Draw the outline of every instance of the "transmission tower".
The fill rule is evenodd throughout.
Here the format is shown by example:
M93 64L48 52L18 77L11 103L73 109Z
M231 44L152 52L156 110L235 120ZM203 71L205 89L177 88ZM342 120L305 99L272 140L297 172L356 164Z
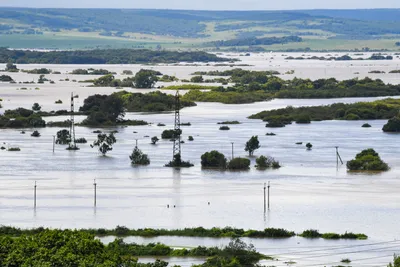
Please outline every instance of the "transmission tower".
M175 116L174 129L174 133L173 156L173 160L174 160L176 155L178 154L181 155L181 138L180 119L180 100L179 89L176 93L175 98Z
M72 92L71 95L71 108L70 125L70 140L69 147L66 149L71 150L76 150L80 149L76 146L75 137L75 132L74 115L74 96Z

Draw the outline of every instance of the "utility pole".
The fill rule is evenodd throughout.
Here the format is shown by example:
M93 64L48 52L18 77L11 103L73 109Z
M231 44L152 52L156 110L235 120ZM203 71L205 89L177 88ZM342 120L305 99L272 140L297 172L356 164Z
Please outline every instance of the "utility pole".
M79 149L76 144L75 139L75 128L74 111L74 96L72 92L71 94L71 108L70 113L71 111L70 120L70 142L68 147L67 150L79 150Z
M264 191L264 213L266 213L266 183L264 183L264 189L263 187Z
M270 210L270 181L268 181L268 210Z
M336 157L337 167L339 164L339 159L341 163L343 166L343 162L339 153L338 150L339 147L337 146L335 146L336 150Z
M138 147L138 139L135 139L136 143L136 147Z
M55 151L55 135L53 135L53 154Z
M34 189L34 209L36 209L36 197L37 193L36 195L37 188L37 185L35 180Z
M181 153L181 138L180 119L180 99L179 90L177 90L175 97L175 116L174 129L174 133L173 140L174 138L173 149L173 161L175 160L175 156L178 154L182 156Z
M232 148L232 153L231 151L232 158L233 160L234 156L234 142L231 142Z
M94 207L96 207L97 203L97 186L96 179L94 179L94 185L93 183L94 187Z

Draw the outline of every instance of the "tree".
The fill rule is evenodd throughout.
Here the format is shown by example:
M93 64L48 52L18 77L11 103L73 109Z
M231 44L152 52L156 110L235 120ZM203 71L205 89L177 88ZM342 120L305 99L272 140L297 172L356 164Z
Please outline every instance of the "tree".
M40 137L41 134L36 130L30 135L33 137Z
M37 103L34 103L32 107L32 110L35 111L40 111L41 110L41 106Z
M275 169L281 167L278 161L276 161L273 157L269 157L261 156L256 159L256 168L261 169L271 168L271 167Z
M189 162L183 161L182 162L181 155L179 153L175 155L174 154L174 159L164 166L169 167L178 167L176 168L185 167L190 167L195 166Z
M207 168L213 168L226 169L227 161L226 157L221 153L215 150L212 150L214 151L204 153L201 157L201 163L202 167Z
M151 142L154 146L159 140L157 136L156 136L155 136L151 138Z
M396 254L394 257L393 264L391 263L387 266L389 267L400 267L400 256L399 258ZM399 45L400 47L400 43L399 41Z
M190 81L194 83L202 83L204 81L203 76L195 76L193 77L192 77Z
M383 126L382 130L385 132L400 132L400 117L396 117L389 119L387 123Z
M179 130L175 131L174 129L170 129L168 130L164 130L162 133L161 138L164 139L172 139L176 137L177 137L182 134L182 130Z
M80 109L81 113L82 112L88 113L88 117L82 124L89 125L99 125L108 123L109 124L114 124L123 119L125 115L125 110L123 101L118 95L114 94L108 96L96 94L88 97L84 101L84 105Z
M306 146L307 150L311 150L313 146L311 143L307 143Z
M366 149L356 155L355 159L352 160L347 162L347 169L350 171L385 171L389 170L389 168L388 164L383 161L382 160L379 155L374 149L370 148L371 149Z
M158 79L157 78L154 71L150 70L142 69L135 75L134 80L134 84L136 88L153 88Z
M57 135L56 144L63 144L61 145L69 144L70 140L70 132L68 130L64 129L59 131L58 130Z
M230 161L229 162L227 166L228 169L233 170L248 170L250 167L250 163L251 163L249 159L245 158L242 158L238 157L240 158L235 158Z
M135 147L131 155L132 156L129 156L130 159L132 164L135 165L149 165L150 163L150 161L147 154L143 154L141 150L136 146Z
M246 144L245 149L245 151L249 152L249 156L253 156L254 151L261 147L260 146L258 139L258 136L252 136Z
M105 156L107 152L112 150L113 149L112 146L117 141L113 133L108 134L110 135L104 134L98 134L98 139L91 145L92 149L94 146L98 146L99 151L101 152L103 156Z
M18 69L16 65L11 62L8 62L6 66L6 69L5 70L9 72L18 72Z

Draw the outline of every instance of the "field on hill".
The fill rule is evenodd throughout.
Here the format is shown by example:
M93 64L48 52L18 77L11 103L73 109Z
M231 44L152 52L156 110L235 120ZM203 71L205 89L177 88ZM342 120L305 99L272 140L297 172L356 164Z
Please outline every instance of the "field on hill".
M187 50L191 49L233 51L250 51L336 50L400 50L400 9L352 10L253 11L207 11L161 10L109 9L39 9L17 8L0 8L0 46L15 48L70 49L119 48L183 49Z

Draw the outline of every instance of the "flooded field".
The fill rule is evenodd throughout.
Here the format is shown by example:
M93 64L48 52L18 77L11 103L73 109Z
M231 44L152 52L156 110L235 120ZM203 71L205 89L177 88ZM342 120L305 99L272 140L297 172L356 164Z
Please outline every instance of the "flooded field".
M80 151L66 151L64 146L57 145L53 154L53 137L60 128L40 128L41 138L30 137L31 129L24 129L27 134L20 134L20 129L0 129L1 146L19 146L20 152L0 151L0 224L24 227L42 226L68 228L111 228L122 225L132 228L168 228L228 226L258 229L269 227L284 228L298 232L311 228L326 232L361 232L371 237L365 241L334 241L293 238L281 240L250 240L260 252L275 256L281 261L265 265L286 266L285 261L294 260L297 266L339 265L340 258L351 258L353 266L385 266L392 258L393 253L400 251L398 222L400 218L398 189L400 185L399 135L385 134L381 130L386 121L332 121L314 122L309 125L294 124L278 129L265 128L263 121L246 119L250 115L263 110L291 106L307 106L345 102L372 101L378 98L351 98L353 99L278 100L242 105L227 105L215 103L199 103L196 107L186 108L181 111L181 122L190 122L192 126L183 126L183 157L196 165L192 168L178 170L163 167L172 157L172 142L163 139L156 145L150 145L150 136L160 136L162 131L173 127L174 118L172 113L154 114L128 113L126 117L151 122L148 126L109 128L103 131L118 130L116 144L105 158L89 146L96 138L92 128L76 127L77 137L85 137L89 143L80 145ZM78 106L87 96L97 93L105 94L116 92L114 88L82 87L86 84L58 81L65 78L83 80L94 77L65 74L77 68L104 68L119 73L126 69L136 71L144 66L105 66L17 65L23 69L44 67L63 72L58 75L46 75L57 83L41 85L0 84L0 96L3 100L1 112L18 107L30 108L34 102L40 103L44 110L68 109L70 92L79 93ZM315 61L286 61L275 53L274 60L266 60L272 55L266 54L243 57L243 63L255 65L252 69L296 70L292 76L313 79L332 76L338 79L355 78L354 72L359 72L360 77L369 76L393 83L400 83L400 74L382 74L368 75L368 70L395 70L399 61L366 61L337 62ZM246 156L245 143L252 135L258 135L261 147L254 155L272 155L284 165L280 170L259 171L254 168L245 172L225 172L200 169L200 157L205 151L218 150L231 159L233 142L234 156ZM392 168L386 173L370 175L347 173L345 165L336 166L335 146L339 146L339 151L344 161L348 161L364 148L373 147ZM143 243L159 241L174 246L218 246L228 243L228 239L162 237L153 239L129 237L127 241ZM194 67L182 66L151 66L164 73L186 79L193 71L217 69L211 66ZM150 157L151 163L148 167L131 167L129 158L137 138L140 149ZM263 183L271 181L271 208L265 215L263 211ZM242 124L230 126L231 131L220 131L217 122L237 119ZM37 79L38 75L19 73L10 75L18 81ZM176 263L186 267L198 262L190 259L176 259ZM37 208L33 210L33 185L37 180ZM97 208L93 204L93 184L95 178L97 185ZM295 142L312 143L314 148L310 151ZM361 128L364 122L371 124L372 128ZM61 105L53 104L58 98L64 101ZM189 135L195 137L193 142L186 141ZM144 92L149 90L126 89L130 91ZM46 120L60 120L66 118L46 118ZM157 123L165 123L166 127L157 127ZM269 132L274 132L277 136L265 136ZM252 167L256 163L252 157ZM28 90L16 90L22 87Z

